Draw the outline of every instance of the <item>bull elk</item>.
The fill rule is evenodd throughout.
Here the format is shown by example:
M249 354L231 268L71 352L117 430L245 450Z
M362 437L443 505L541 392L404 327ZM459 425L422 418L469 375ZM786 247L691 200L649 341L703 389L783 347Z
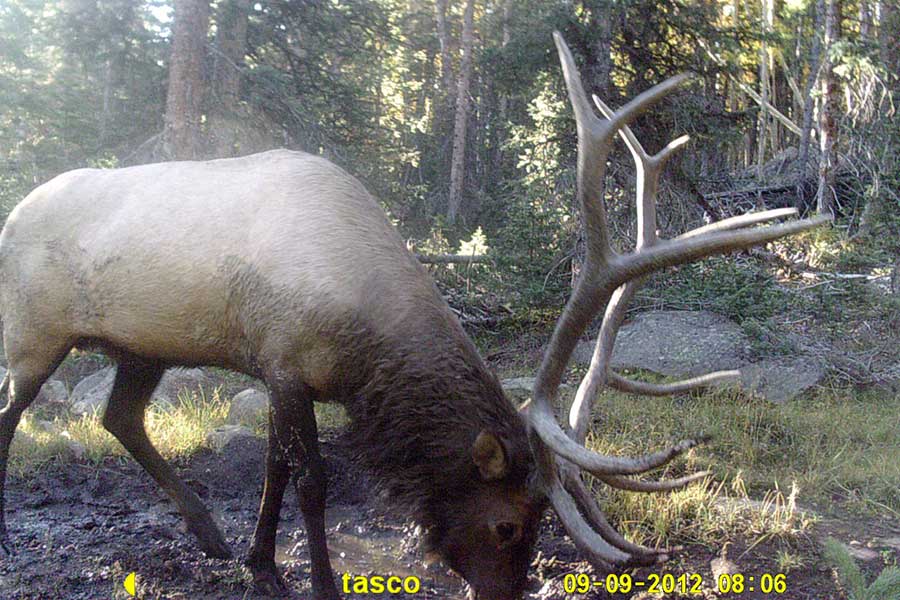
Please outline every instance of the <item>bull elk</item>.
M593 113L568 47L554 34L578 131L577 195L586 228L587 252L581 275L555 329L539 369L531 404L519 412L507 398L422 266L412 256L375 201L357 180L323 158L282 150L225 160L165 163L112 170L85 169L68 172L37 188L11 213L0 237L0 311L9 370L1 386L10 396L0 418L0 540L10 549L1 503L9 446L18 422L44 382L73 347L100 347L119 363L102 423L172 498L203 551L214 557L230 557L229 546L205 506L151 445L142 423L145 407L165 368L174 365L217 365L262 379L271 393L266 475L258 521L246 561L256 586L276 594L282 585L275 563L275 535L283 495L292 474L309 541L312 587L316 599L338 598L326 545L325 521L326 474L319 448L313 400L337 401L347 407L356 448L389 493L424 527L426 545L469 583L474 599L504 600L522 596L540 517L549 502L577 547L596 565L648 565L667 559L668 552L631 544L612 528L582 482L582 470L616 488L639 491L674 489L705 474L656 482L629 477L659 467L698 442L689 439L657 453L634 458L604 456L584 448L592 401L603 386L654 394L672 393L731 376L728 372L664 386L632 382L610 370L609 360L625 306L642 277L661 268L763 243L817 226L822 217L753 229L752 225L785 216L785 211L770 211L719 222L668 241L656 237L655 190L662 166L683 139L649 157L626 125L687 79L679 75L643 93L614 113L597 101L605 120ZM635 252L618 255L610 246L603 200L607 156L619 131L638 162L639 239ZM552 406L572 350L596 313L606 311L592 364L578 391L567 432L557 423Z

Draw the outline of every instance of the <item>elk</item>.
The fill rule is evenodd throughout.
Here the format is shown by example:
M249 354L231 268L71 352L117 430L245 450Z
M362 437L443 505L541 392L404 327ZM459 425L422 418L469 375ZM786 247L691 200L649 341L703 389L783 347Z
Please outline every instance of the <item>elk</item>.
M549 503L576 545L594 565L652 565L668 558L669 550L644 548L625 539L610 526L582 480L582 471L614 487L637 491L670 490L705 476L705 472L669 481L646 481L631 477L660 467L701 440L685 440L665 450L635 458L603 456L584 447L593 399L604 386L652 394L672 393L730 377L732 372L655 387L626 379L610 370L609 360L626 305L643 276L666 267L767 242L817 226L824 217L750 228L788 213L772 211L722 221L667 241L656 236L655 189L663 164L684 139L649 157L628 128L628 123L687 79L677 76L645 92L614 113L597 101L606 120L593 113L570 51L557 32L555 38L578 132L577 196L585 224L587 249L582 272L554 331L539 369L530 404L516 410L422 267L410 253L377 204L358 181L325 159L285 150L215 161L162 163L114 170L83 169L66 173L35 189L10 215L0 237L0 311L9 370L0 389L8 390L8 403L0 414L0 542L11 552L2 504L9 445L21 416L47 378L73 347L100 347L119 363L102 423L172 498L204 553L226 558L232 553L208 509L151 445L142 423L145 407L165 368L174 365L217 365L263 379L271 394L266 474L258 520L246 561L256 587L277 595L282 585L275 563L275 536L283 494L293 476L309 542L313 594L316 599L339 599L327 551L325 521L326 477L312 401L335 401L347 406L355 448L386 489L424 527L426 546L468 582L473 599L511 600L522 596L540 518ZM626 140L638 164L639 240L635 252L620 255L611 249L603 201L606 160L618 131ZM558 387L575 344L601 309L606 311L592 364L580 387L566 432L553 414Z

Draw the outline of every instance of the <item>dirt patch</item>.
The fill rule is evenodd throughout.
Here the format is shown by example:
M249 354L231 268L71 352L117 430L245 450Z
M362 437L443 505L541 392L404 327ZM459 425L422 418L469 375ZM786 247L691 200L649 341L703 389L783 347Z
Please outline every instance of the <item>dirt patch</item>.
M137 572L140 598L233 600L258 597L247 590L241 559L251 538L263 481L265 442L261 439L241 439L217 453L205 449L176 467L218 517L237 558L228 561L203 558L191 537L182 530L180 518L161 490L133 460L112 458L98 466L53 464L29 477L11 479L8 488L8 525L18 554L0 561L0 599L53 599L127 598L121 584L128 572ZM402 514L393 513L371 494L368 480L350 460L344 443L339 438L323 444L329 464L328 535L336 573L415 575L423 583L416 599L464 598L462 582L439 567L425 567L415 549L415 531ZM587 573L593 582L603 579L581 560L553 516L546 515L534 565L528 600L637 597L638 586L629 594L609 594L597 587L588 594L566 593L566 574ZM310 598L308 550L296 498L288 490L278 537L278 559L294 598ZM714 596L710 564L718 550L694 545L661 568L631 571L632 580L650 582L655 574L697 574L704 580L703 594L683 597L762 599L771 596L747 591L740 595ZM785 600L840 598L827 571L811 564L788 575ZM752 548L742 540L733 540L729 553L746 576L777 572L776 547L762 543ZM655 598L681 597L675 593L651 596ZM348 598L370 597L350 594ZM814 541L808 551L815 553Z

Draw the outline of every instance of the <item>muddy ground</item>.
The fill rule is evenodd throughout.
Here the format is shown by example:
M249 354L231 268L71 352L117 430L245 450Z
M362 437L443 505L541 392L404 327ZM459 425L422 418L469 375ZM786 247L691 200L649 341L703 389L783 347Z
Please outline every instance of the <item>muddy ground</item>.
M260 438L235 441L220 454L205 449L177 467L185 478L219 517L236 557L230 561L203 558L192 537L184 532L172 504L144 471L132 460L111 458L101 465L52 464L26 478L11 478L7 494L8 523L17 554L0 560L0 598L25 600L127 598L122 582L129 571L138 573L138 597L145 599L240 599L261 597L247 588L247 576L240 564L252 533L262 486L265 444ZM392 513L382 500L373 497L366 478L347 457L345 442L338 437L325 443L331 475L328 509L329 541L336 573L416 575L423 584L415 599L464 598L463 584L439 566L425 567L415 549L415 534L403 514ZM599 589L587 595L566 594L562 586L565 573L588 573L599 579L564 538L557 523L547 515L532 571L533 584L527 599L574 598L681 597L676 594L661 595L607 594ZM294 496L289 490L279 530L279 561L294 598L310 598L308 557L302 521ZM649 580L651 573L698 574L704 579L703 594L686 597L772 598L759 592L720 596L713 595L710 562L717 554L717 549L692 545L664 568L631 572L636 580ZM787 576L787 591L778 598L822 600L841 597L827 569L813 565ZM776 571L773 548L761 543L739 560L741 572L758 577ZM729 556L740 556L748 544L734 539Z

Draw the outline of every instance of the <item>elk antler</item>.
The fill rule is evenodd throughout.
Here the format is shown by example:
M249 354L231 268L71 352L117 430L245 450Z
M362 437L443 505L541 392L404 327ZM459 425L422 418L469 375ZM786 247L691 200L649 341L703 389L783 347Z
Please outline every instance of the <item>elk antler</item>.
M591 405L599 390L608 385L638 393L667 394L734 377L735 372L721 372L662 386L629 381L608 368L613 346L627 306L644 277L654 271L709 256L758 245L820 225L830 219L821 217L760 228L749 226L795 213L789 209L746 215L699 228L672 240L659 240L656 234L655 196L660 173L668 157L687 140L685 136L674 141L655 156L648 156L627 126L630 121L685 81L688 75L675 76L641 94L614 113L594 98L607 119L600 119L592 110L570 51L558 32L553 32L576 121L578 136L577 195L585 225L586 255L582 270L571 296L556 326L534 383L533 401L527 410L532 442L543 489L576 546L595 564L650 564L667 559L668 551L650 549L628 542L610 526L581 479L581 469L614 487L636 491L673 490L708 474L700 473L670 481L648 482L622 477L648 471L666 463L703 440L685 440L668 449L639 457L614 457L592 452L583 445L590 418ZM620 255L611 249L603 201L606 162L614 137L619 129L634 157L638 168L638 243L634 252ZM599 311L605 308L605 314L590 368L579 388L570 416L571 435L566 434L556 420L553 407L565 368L579 338Z

